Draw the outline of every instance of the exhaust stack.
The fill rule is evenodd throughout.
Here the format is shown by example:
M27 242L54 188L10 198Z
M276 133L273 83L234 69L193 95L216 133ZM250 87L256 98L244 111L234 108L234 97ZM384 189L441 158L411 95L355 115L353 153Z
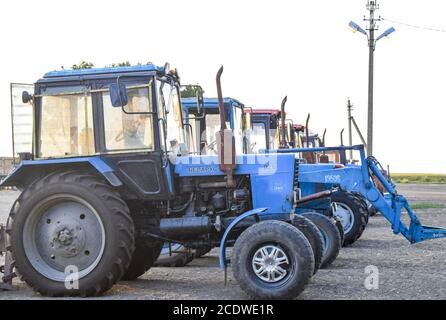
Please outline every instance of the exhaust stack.
M281 133L280 145L279 148L282 149L286 149L288 148L286 140L286 135L285 116L285 105L287 101L287 96L285 96L282 101L281 106L281 122L280 127L281 127L279 132Z
M223 72L223 65L218 71L216 78L219 111L220 117L220 130L216 133L217 149L219 162L220 166L220 170L226 173L226 184L227 188L235 188L236 186L235 181L233 176L233 172L236 167L236 160L235 139L232 130L226 127L224 104L223 100L221 84L221 76Z

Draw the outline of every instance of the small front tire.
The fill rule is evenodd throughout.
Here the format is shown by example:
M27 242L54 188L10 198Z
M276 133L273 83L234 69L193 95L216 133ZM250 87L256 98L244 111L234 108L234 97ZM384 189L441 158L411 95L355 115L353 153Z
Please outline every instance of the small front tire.
M293 218L292 224L302 232L305 236L311 245L314 256L315 263L314 274L319 270L322 264L323 253L324 249L323 237L321 233L315 224L309 219L301 215L295 215L294 220Z
M324 251L321 268L324 268L328 266L333 263L339 254L342 244L341 237L340 233L333 220L321 214L317 213L309 212L311 213L304 213L303 215L310 220L318 227L322 234L324 241Z
M304 289L314 271L314 256L309 242L302 232L289 223L275 220L261 222L253 225L244 231L238 238L233 249L231 265L234 276L243 290L253 298L262 299L292 299L298 296Z

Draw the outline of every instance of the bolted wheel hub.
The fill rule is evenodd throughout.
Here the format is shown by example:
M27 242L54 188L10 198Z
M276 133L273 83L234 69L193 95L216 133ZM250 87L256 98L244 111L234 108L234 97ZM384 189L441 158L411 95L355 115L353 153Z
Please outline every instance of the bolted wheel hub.
M54 231L52 240L50 244L51 248L53 248L53 253L55 257L60 256L69 257L74 256L78 254L84 249L86 237L85 232L80 224L73 221L69 225L65 224L61 226L56 227Z
M24 227L24 249L34 268L51 280L62 281L66 278L67 267L79 269L79 279L91 272L99 262L105 247L105 232L101 219L94 208L80 198L69 195L51 197L36 206L30 213Z
M271 283L278 282L283 279L288 275L289 271L289 261L288 257L284 251L280 247L276 245L266 245L258 249L253 256L252 263L253 270L257 277L264 281Z
M334 215L340 218L341 222L342 225L345 233L348 233L353 227L355 218L352 209L348 206L342 203L336 203L336 210L334 211Z

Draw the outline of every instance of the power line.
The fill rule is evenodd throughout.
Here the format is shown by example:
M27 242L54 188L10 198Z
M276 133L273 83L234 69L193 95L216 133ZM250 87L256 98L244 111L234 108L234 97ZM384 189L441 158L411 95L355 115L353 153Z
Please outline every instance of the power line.
M420 29L428 31L432 31L446 33L446 30L437 28L422 26L416 25L398 21L382 18L380 19L385 20L394 23L409 27Z

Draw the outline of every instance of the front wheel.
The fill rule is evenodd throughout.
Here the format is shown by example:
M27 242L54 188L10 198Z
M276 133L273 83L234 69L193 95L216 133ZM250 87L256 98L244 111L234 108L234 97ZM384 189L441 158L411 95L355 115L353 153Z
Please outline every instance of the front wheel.
M364 201L357 195L347 192L335 192L331 198L332 202L336 204L336 209L333 213L333 215L339 218L342 224L344 231L344 246L350 245L360 238L366 227L369 213Z
M295 215L291 223L302 232L310 243L313 252L315 264L314 270L314 274L321 268L322 263L324 248L323 236L315 224L310 220L301 215Z
M134 248L134 226L127 206L115 191L100 179L94 176L75 172L58 172L45 177L28 187L19 198L11 212L8 228L12 253L18 273L25 282L43 295L56 296L94 296L104 292L113 286L123 275L129 264Z
M260 299L291 299L297 297L304 289L314 271L314 259L311 246L304 234L291 224L281 221L274 220L257 223L245 230L236 241L233 250L231 262L234 276L243 290L252 297Z
M318 213L308 212L310 213L303 213L302 215L309 219L317 226L321 233L323 237L323 241L324 245L322 263L321 268L325 268L334 262L338 255L340 251L342 243L341 237L340 233L333 220L328 217Z

